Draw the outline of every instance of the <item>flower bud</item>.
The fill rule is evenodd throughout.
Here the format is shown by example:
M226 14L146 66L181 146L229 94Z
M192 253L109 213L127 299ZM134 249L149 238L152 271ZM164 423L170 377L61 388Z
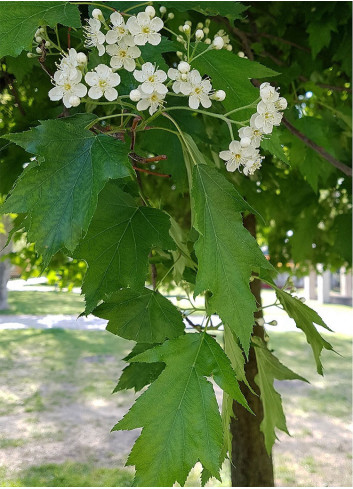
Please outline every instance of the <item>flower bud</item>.
M145 12L150 16L148 17L152 18L154 17L156 13L154 7L149 5L149 6L146 7Z
M181 59L183 57L183 53L179 51L176 52L177 57Z
M255 320L258 325L263 327L265 323L264 319L262 318L259 318L255 319Z
M184 24L182 27L183 32L186 32L184 33L189 34L191 30L191 28L189 24Z
M204 33L201 29L197 29L199 30L196 30L195 35L196 40L200 41L201 40L204 38Z
M77 55L77 61L79 65L83 65L87 63L87 57L85 53L81 52L80 51Z
M168 19L172 20L173 18L174 20L174 13L170 12L168 15Z
M206 26L209 26L211 21L210 20L208 17L205 21Z
M80 104L81 101L79 97L77 96L72 96L69 98L69 102L71 106L76 107Z
M36 56L32 53L30 52L27 52L27 56L28 58L32 58Z
M211 39L210 38L206 38L204 42L206 42L204 43L210 45L211 43Z
M134 102L138 102L141 98L141 94L139 90L137 89L135 89L131 91L129 97L130 95L130 99Z
M224 41L222 37L218 36L214 38L213 43L214 48L218 50L222 49L224 46Z
M239 57L244 58L245 57L245 53L241 51L240 51L237 53Z
M41 34L45 33L45 29L46 28L42 27L40 29L39 27L39 31Z
M306 301L306 298L304 297L300 297L299 300L303 303L307 302Z
M209 33L209 29L210 28L207 27L203 28L203 30L204 34L208 35Z
M183 27L181 24L179 27L178 25L178 30L181 32L183 32Z
M95 19L100 20L104 20L104 17L101 10L99 9L93 9L92 13L92 17Z
M223 101L225 99L226 95L225 91L221 90L217 90L213 95L212 98L217 101Z
M229 43L226 47L226 48L228 51L232 51L233 50L233 46L230 44Z
M267 324L274 326L277 326L278 324L279 323L275 320L272 321Z
M202 22L199 22L196 27L198 28L196 29L203 29L204 25Z
M176 39L177 41L178 42L183 43L184 42L184 38L183 37L179 35L179 37L178 35Z
M42 50L39 46L37 47L36 48L36 52L39 54L43 53L42 52Z
M50 47L51 46L51 42L50 41L46 41L45 43L45 47Z
M190 67L189 63L185 62L186 61L181 61L178 65L178 71L181 73L185 74L189 72L190 71Z
M184 73L182 73L180 77L182 79L180 80L187 81L188 79L188 74Z
M251 139L248 137L243 137L245 138L241 138L240 143L242 147L249 147L251 143Z
M166 13L167 11L166 7L165 6L161 6L159 9L159 10L162 15Z
M42 41L42 37L38 36L36 36L35 39L36 42L39 43Z
M191 27L192 26L192 22L190 20L186 20L188 21L185 21L185 25L189 25Z

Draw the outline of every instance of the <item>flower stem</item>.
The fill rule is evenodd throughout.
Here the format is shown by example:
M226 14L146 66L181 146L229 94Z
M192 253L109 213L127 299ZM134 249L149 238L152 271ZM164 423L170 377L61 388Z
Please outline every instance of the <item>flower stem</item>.
M241 111L250 108L254 107L261 99L260 96L259 98L255 100L255 101L248 105L234 109L230 111L223 115L228 116L239 111Z
M116 9L108 6L104 4L100 3L93 2L87 1L83 1L79 2L70 2L71 4L76 5L91 5L103 7L112 11L116 11Z

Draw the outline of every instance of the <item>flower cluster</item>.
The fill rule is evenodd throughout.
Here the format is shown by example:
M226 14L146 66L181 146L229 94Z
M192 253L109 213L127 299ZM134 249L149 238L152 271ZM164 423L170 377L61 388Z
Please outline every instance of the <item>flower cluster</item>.
M261 165L263 158L259 153L259 149L263 136L272 132L274 126L279 126L283 116L281 111L285 110L287 106L287 102L285 98L279 96L278 91L267 82L260 85L260 94L261 100L257 105L257 112L250 117L250 125L240 128L238 132L240 141L233 140L229 146L229 150L219 152L219 157L226 162L226 169L230 172L237 170L241 171L246 175L252 175Z

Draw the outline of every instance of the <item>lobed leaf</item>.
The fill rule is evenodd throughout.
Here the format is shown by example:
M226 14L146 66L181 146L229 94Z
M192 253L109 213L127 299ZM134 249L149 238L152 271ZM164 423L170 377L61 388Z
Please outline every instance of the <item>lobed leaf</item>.
M191 469L198 460L212 476L219 478L219 473L222 457L223 436L221 419L214 391L211 384L205 377L213 375L215 382L241 404L247 407L247 403L240 390L228 358L215 340L206 333L190 333L168 341L161 345L150 349L132 358L132 362L164 362L167 366L149 388L137 400L130 410L112 430L127 430L143 427L142 433L136 442L128 458L128 465L136 465L135 486L172 486L176 481L183 485ZM161 415L155 416L158 409Z

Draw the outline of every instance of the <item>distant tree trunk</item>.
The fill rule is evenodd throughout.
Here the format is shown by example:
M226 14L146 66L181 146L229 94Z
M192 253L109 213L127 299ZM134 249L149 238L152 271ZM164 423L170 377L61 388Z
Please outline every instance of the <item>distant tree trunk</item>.
M8 238L8 232L10 225L9 219L7 216L3 216L0 221L0 310L8 309L8 305L7 298L8 298L7 283L10 277L11 269L11 264L8 259L2 260L2 257L11 251L12 247L11 242L3 249L5 245Z
M250 407L255 414L255 416L251 414L238 403L233 402L233 410L235 417L231 419L232 449L232 460L231 475L233 487L274 487L274 481L272 457L267 454L265 446L263 433L260 430L260 424L263 418L263 407L259 395L259 390L254 381L257 371L257 364L254 350L250 347L249 359L245 367L246 376L251 386L258 396L253 395L246 386L242 384L241 388L247 399ZM244 220L244 225L252 235L256 238L256 219L254 215L250 214ZM254 280L251 284L251 290L256 299L257 304L261 305L261 280ZM264 338L264 328L257 325L254 326L254 335ZM255 318L263 317L262 311L255 313Z

